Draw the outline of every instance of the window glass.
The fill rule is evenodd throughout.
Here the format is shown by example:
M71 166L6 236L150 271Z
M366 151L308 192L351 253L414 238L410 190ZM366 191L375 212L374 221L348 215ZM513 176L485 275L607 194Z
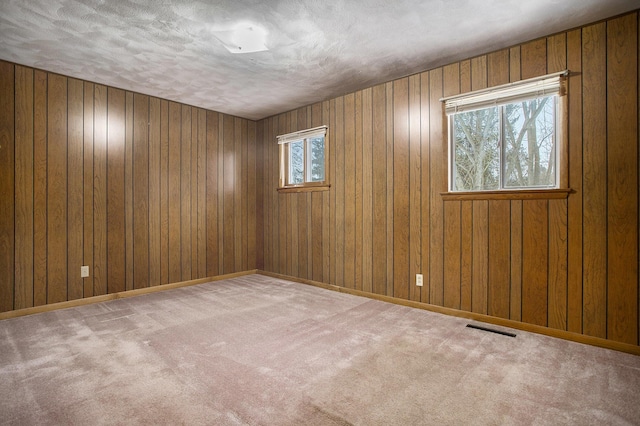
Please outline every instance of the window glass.
M452 155L451 191L485 191L506 189L546 188L557 187L556 156L556 101L557 97L554 95L524 100L512 103L457 113L450 115Z
M288 180L289 184L300 184L304 182L304 146L303 141L297 141L289 143L289 178Z
M505 186L509 188L540 187L546 187L555 186L556 177L555 168L555 112L554 97L543 97L519 103L506 105L504 109L504 119L505 159L504 168Z
M325 156L324 137L315 137L308 140L309 147L308 152L309 153L308 157L309 161L307 167L308 177L307 175L307 180L311 182L321 182L325 180Z

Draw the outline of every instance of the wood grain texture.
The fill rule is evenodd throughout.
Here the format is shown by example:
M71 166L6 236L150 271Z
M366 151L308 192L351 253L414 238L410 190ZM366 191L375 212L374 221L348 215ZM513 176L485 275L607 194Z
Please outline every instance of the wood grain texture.
M354 170L355 174L355 213L355 269L354 288L357 290L362 290L363 286L363 204L363 136L362 132L363 128L362 105L362 91L355 92L355 126L354 130L355 134L354 148L355 152L355 166Z
M68 246L67 223L67 160L67 79L58 75L50 74L48 78L47 117L47 223L47 303L54 303L67 300L67 250Z
M149 286L149 236L150 232L149 213L149 96L135 94L133 100L133 225L133 288L144 288Z
M510 259L511 242L510 227L505 225L510 224L510 217L511 213L510 206L511 202L506 200L489 200L489 213L488 248L489 254L488 275L488 314L492 316L508 319L510 314L510 269L511 257Z
M548 266L548 200L525 200L523 204L523 210L522 214L523 226L522 255L523 259L522 276L522 321L533 324L545 326L548 324L548 282L547 278Z
M567 303L567 330L576 333L582 333L582 308L583 286L582 274L583 232L582 224L583 206L583 194L582 173L583 169L582 154L582 62L582 43L580 30L575 30L567 33L567 65L571 73L568 83L569 97L569 124L568 128L569 158L569 185L575 192L567 199L568 207L568 245L567 272L568 276Z
M108 126L107 115L107 101L108 91L106 86L96 85L94 93L94 126L93 197L94 238L93 263L93 292L95 296L107 294L107 176L107 130Z
M34 137L34 73L32 69L19 66L15 66L15 139L14 158L15 164L15 252L14 274L15 279L13 309L21 309L33 306L34 277L33 253L34 249ZM2 271L4 276L10 277L9 271ZM5 145L1 138L0 144ZM3 194L0 199L5 199Z
M148 171L148 207L149 211L148 215L149 255L149 286L161 285L161 275L164 262L161 256L162 237L161 202L161 151L162 117L161 110L162 108L160 99L152 97L149 100L148 136L148 160L149 164Z
M181 261L181 188L180 184L181 180L181 136L182 132L181 127L181 105L170 101L168 108L169 119L168 128L169 137L168 156L168 261L169 268L168 275L169 283L181 281L182 274Z
M191 178L192 168L192 161L191 157L192 151L192 107L184 105L182 105L181 110L180 162L180 255L181 275L180 280L190 280L192 277L192 231L191 227L192 219L191 190L192 182ZM233 168L228 179L233 180ZM231 215L228 219L233 220ZM234 242L230 240L230 245Z
M563 330L567 330L567 218L567 200L549 200L548 257L548 326L552 328Z
M250 176L257 166L256 123L233 117L228 118L234 125L227 143L237 174L232 177L234 203L227 203L231 210L226 213L233 218L228 225L219 223L223 186L222 171L224 138L219 114L132 92L100 85L0 61L3 119L1 153L6 166L2 168L2 207L8 214L0 222L6 229L5 247L10 265L0 283L7 294L0 309L8 311L155 285L180 282L184 277L218 275L222 260L218 229L238 229L228 243L237 246L232 268L245 270L256 261L257 253L255 240L248 233L255 233L256 211L257 189ZM89 266L89 277L81 278L78 268L83 265ZM209 158L209 138L216 139ZM211 130L207 124L209 115L212 121ZM215 211L207 204L212 199Z
M409 298L409 239L410 226L409 217L409 151L410 147L409 142L408 89L408 77L394 82L394 92L393 119L394 123L393 154L393 179L394 195L393 199L394 217L393 224L394 246L393 264L394 276L393 296L403 299Z
M169 102L161 99L160 104L160 205L160 219L161 223L160 236L160 253L161 263L160 278L161 284L167 284L169 281L169 170Z
M607 339L638 345L638 314L637 310L638 288L638 191L631 190L638 181L638 22L636 14L630 14L607 23L607 227ZM626 81L625 86L618 84L619 81Z
M356 167L355 142L355 98L353 94L349 94L344 97L343 131L342 133L344 152L344 208L344 259L353 259L350 261L345 261L343 268L344 273L342 278L345 287L351 288L355 288L356 244L356 198L355 171Z
M15 238L14 230L15 222L15 186L14 182L15 176L15 135L14 131L15 109L15 65L5 62L0 62L0 96L2 100L0 107L0 198L2 202L0 206L0 274L2 278L0 282L0 311L14 310L15 272L14 256Z
M125 131L124 144L124 207L125 239L125 287L127 291L133 290L135 285L135 276L134 217L134 123L134 93L125 92L125 108L124 127Z
M455 309L460 309L461 303L461 208L461 201L449 201L444 203L444 285L443 306Z
M84 110L84 86L82 81L75 79L68 79L67 132L68 130L67 157L67 205L68 219L67 238L68 246L67 269L67 300L83 299L84 288L83 279L80 273L80 268L83 264L83 233L84 229L83 204L84 194L83 181L84 177L83 172L84 161L83 156Z
M94 199L93 194L94 187L93 183L94 151L94 86L92 83L84 82L83 109L84 124L83 137L83 185L84 189L83 196L83 265L89 266L89 277L83 278L83 297L93 297L93 283L94 269L93 256L94 252L93 247L94 242L93 203Z
M409 237L409 276L408 280L410 300L420 301L422 289L415 284L416 273L422 273L422 222L421 205L422 189L421 184L422 180L421 159L421 79L420 75L409 76L409 185L409 225L408 229Z
M472 242L472 281L471 285L472 301L472 312L484 314L488 314L488 278L489 245L488 241L489 223L488 201L484 200L481 200L472 202Z
M386 260L387 256L386 233L386 205L387 201L386 196L386 147L385 140L386 128L385 113L386 93L383 85L373 87L372 91L373 113L373 148L372 169L373 179L372 183L373 199L373 272L373 292L382 295L386 293Z
M125 199L125 135L126 93L121 89L108 88L108 104L107 121L108 125L107 144L107 259L108 263L107 272L107 289L109 293L122 291L126 290L126 252L124 248L126 244Z
M606 138L606 77L606 23L601 23L584 28L582 33L583 85L583 204L590 208L583 210L583 333L595 337L606 338L607 326L606 322L607 250L606 244L607 228L607 182L606 169L607 165Z

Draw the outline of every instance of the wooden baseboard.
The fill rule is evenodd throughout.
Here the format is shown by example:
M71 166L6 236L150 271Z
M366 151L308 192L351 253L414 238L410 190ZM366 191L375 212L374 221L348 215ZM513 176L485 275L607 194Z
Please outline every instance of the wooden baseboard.
M480 314L413 301L375 294L300 278L259 270L256 273L267 276L315 286L326 289L396 304L430 311L481 322L563 339L575 342L618 351L640 356L640 346L633 345L556 329Z
M249 275L257 273L257 269L216 276L167 284L120 292L74 300L27 308L0 313L0 320L56 310L69 308L125 298L190 286L242 276Z

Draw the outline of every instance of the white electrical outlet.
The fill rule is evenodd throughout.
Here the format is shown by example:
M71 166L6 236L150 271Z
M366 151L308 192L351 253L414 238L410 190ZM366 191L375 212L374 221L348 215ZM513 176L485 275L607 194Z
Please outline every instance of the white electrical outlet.
M89 266L81 266L81 278L88 277L89 277Z
M416 274L416 285L419 286L423 286L423 275L421 274Z

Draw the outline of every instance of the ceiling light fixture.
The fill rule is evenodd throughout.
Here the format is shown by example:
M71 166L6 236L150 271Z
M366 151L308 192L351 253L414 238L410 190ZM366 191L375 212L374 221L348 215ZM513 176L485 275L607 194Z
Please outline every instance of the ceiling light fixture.
M220 41L229 52L234 53L251 53L269 50L265 45L267 32L262 28L254 24L241 23L230 30L218 31L213 32L214 36Z

